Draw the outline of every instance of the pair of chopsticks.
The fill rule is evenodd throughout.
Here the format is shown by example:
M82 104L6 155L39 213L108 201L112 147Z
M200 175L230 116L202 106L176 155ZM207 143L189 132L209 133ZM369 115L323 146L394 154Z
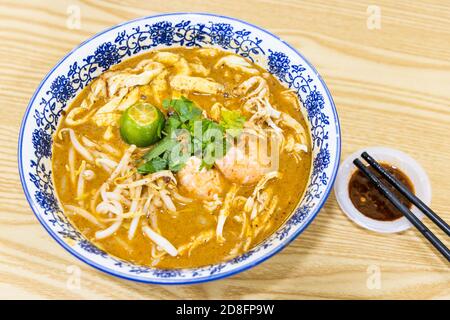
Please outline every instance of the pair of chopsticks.
M406 217L422 234L450 263L450 251L425 225L401 202L383 182L358 159L355 159L353 162L380 192ZM443 220L430 208L411 192L398 180L385 169L374 159L366 152L362 152L361 156L374 169L391 185L396 189L414 205L421 211L434 223L448 235L446 236L450 236L450 226Z

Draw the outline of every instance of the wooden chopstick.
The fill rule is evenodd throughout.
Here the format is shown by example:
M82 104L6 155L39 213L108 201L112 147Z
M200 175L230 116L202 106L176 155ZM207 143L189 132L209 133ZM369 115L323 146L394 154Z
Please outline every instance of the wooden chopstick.
M385 179L413 204L421 211L431 220L442 230L450 237L450 226L442 219L430 208L424 203L414 194L407 189L401 182L392 175L384 168L373 158L366 152L361 153L361 157L365 160Z
M362 163L359 159L355 159L353 162L362 172L389 201L414 225L431 244L450 262L450 251L429 229L407 208L392 192L383 182Z

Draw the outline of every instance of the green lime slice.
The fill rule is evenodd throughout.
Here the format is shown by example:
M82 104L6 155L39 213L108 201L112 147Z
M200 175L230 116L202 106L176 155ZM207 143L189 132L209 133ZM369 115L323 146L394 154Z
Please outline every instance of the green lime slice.
M138 102L126 110L123 114L120 120L120 132L123 140L129 144L133 144L139 147L146 147L156 142L161 139L161 131L165 123L165 117L159 109L148 103Z

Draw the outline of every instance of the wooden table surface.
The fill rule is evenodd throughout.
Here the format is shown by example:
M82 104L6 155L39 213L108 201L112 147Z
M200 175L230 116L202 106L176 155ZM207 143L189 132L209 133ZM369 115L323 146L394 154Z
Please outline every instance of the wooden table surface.
M141 284L114 278L93 269L79 261L64 250L49 236L34 216L22 192L17 169L17 140L20 123L29 99L45 74L72 48L101 30L136 17L167 12L211 12L240 18L272 31L301 51L315 66L326 82L334 98L341 121L343 158L361 147L379 145L397 148L410 154L426 169L433 187L432 206L445 220L450 221L450 2L440 1L312 1L277 0L141 1L0 1L0 294L0 298L134 298L167 299L171 298L298 299L321 298L355 299L364 298L450 298L450 279L449 264L413 229L401 234L385 235L366 231L348 220L340 210L333 195L307 230L285 250L253 269L224 280L194 286L158 286ZM432 230L443 237L436 227L431 226ZM79 26L75 18L80 13Z

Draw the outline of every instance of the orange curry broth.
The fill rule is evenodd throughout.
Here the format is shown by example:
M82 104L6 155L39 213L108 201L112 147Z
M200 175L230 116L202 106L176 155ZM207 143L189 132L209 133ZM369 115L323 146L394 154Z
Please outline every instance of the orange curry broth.
M269 236L281 226L296 208L306 188L311 168L311 143L308 135L308 153L301 153L301 160L298 164L293 157L285 153L280 154L279 168L281 178L270 181L270 187L279 199L277 207L270 219L267 228L253 240L251 248ZM196 200L186 205L177 204L177 212L173 214L160 208L157 214L159 228L162 235L177 247L190 241L192 237L204 230L216 229L219 207L211 213L206 210L201 200ZM70 215L69 218L85 237L110 254L128 261L143 265L150 265L152 261L151 253L152 241L138 228L135 237L130 241L127 236L127 228L130 220L127 220L113 236L100 240L95 240L95 232L101 229L78 215ZM240 242L246 240L239 237L242 228L241 223L236 221L232 216L242 214L242 207L232 211L224 227L225 242L219 243L215 237L210 241L196 248L189 254L173 257L166 254L156 266L163 268L175 268L196 267L223 261L232 257L229 252ZM80 205L75 198L76 183L72 185L67 168L70 140L66 137L62 141L55 136L53 150L53 178L59 199L63 205ZM227 68L212 68L219 58L230 53L220 51L217 57L202 57L197 53L197 49L175 48L168 51L179 54L189 62L199 62L210 71L208 78L224 85L227 94L250 76ZM275 108L287 113L307 128L305 121L299 111L299 102L293 94L286 94L286 88L276 79L258 66L254 65L267 80L270 90L270 101ZM231 94L203 95L192 93L182 93L207 112L214 103L219 102L229 109L239 109L242 102ZM87 195L83 208L91 212L90 201L102 184L110 176L107 172L94 164L87 165L96 175L94 179L86 182L85 191ZM105 128L99 127L91 121L81 125L72 127L78 136L84 136L93 141L101 141ZM129 67L133 67L143 59L152 58L153 52L130 58L111 69L118 70ZM113 137L108 143L123 153L129 146L121 140L118 125L113 130ZM152 94L147 85L140 87L141 98L166 112ZM87 94L89 86L83 90L71 105L69 109L80 104ZM242 186L237 195L250 196L254 186ZM168 89L163 95L162 99L172 97L172 91L168 85ZM79 167L82 159L77 154L75 168ZM92 108L97 108L103 105L106 101L98 101ZM179 193L185 197L191 196L181 189ZM232 184L228 182L225 186L225 194ZM59 129L66 127L62 118ZM242 254L238 252L233 255Z

